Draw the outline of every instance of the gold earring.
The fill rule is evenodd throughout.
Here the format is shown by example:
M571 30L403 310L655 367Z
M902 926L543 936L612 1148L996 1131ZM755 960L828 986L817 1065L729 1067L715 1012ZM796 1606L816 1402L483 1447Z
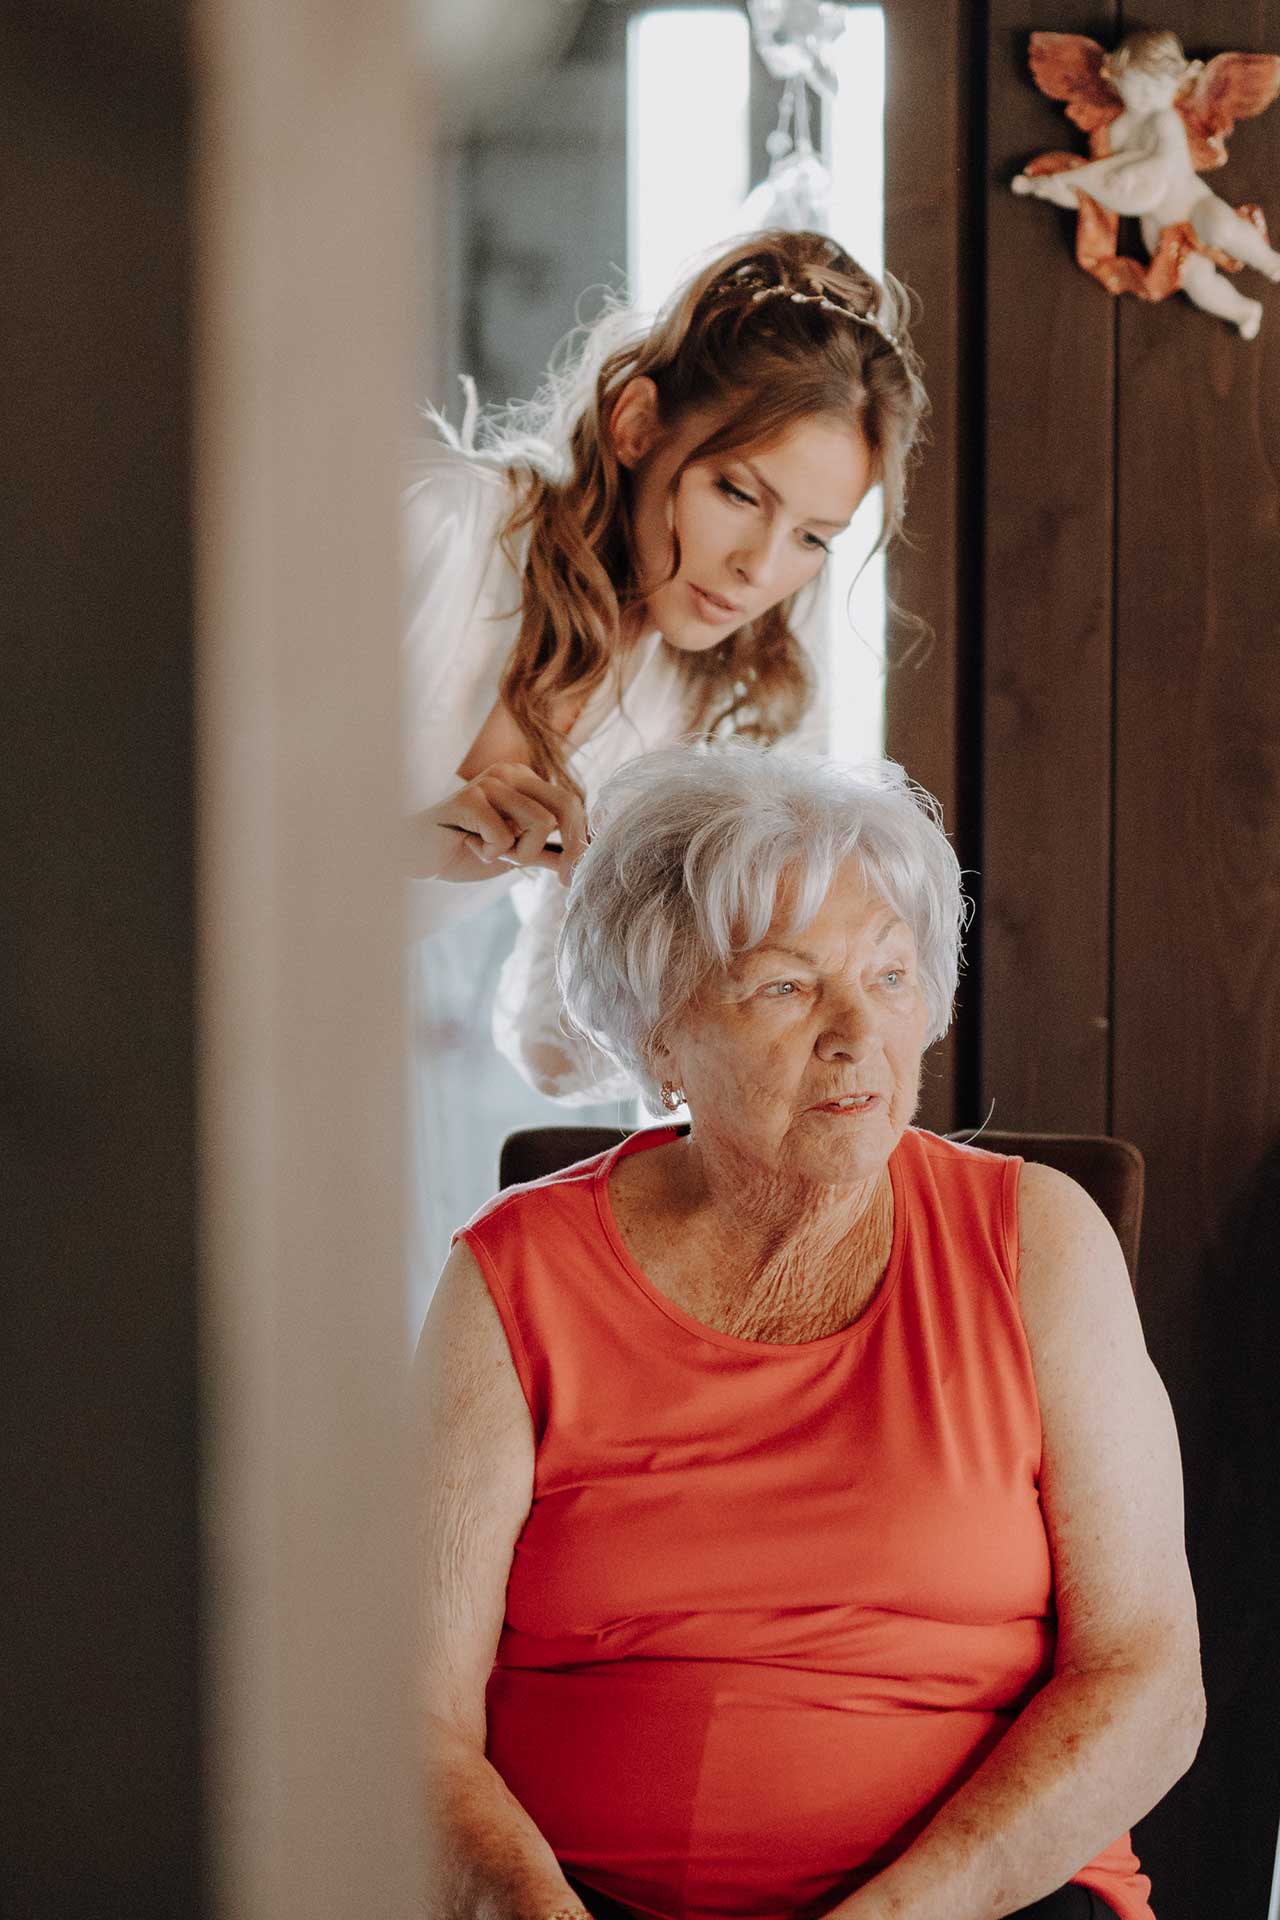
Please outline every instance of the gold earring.
M660 1096L664 1107L670 1112L676 1112L684 1103L684 1091L676 1088L668 1081L662 1084Z

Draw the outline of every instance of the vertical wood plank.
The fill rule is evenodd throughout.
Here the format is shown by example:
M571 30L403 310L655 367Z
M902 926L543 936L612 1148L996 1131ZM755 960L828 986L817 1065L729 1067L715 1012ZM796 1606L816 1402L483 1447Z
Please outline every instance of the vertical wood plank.
M407 15L394 0L347 8L299 0L199 0L197 547L200 1087L209 1856L212 1898L219 1920L407 1920L420 1906L410 1671L411 1522L401 1415L408 1362L401 1198L404 1031L401 971L398 450L407 414L411 315L412 64Z
M1026 9L1012 0L991 0L988 58L987 294L981 884L978 930L981 958L982 1106L993 1103L996 1126L1105 1133L1108 1119L1111 838L1111 693L1114 302L1073 260L1074 216L1009 192L1010 178L1038 150L1081 147L1081 137L1030 81ZM1052 17L1060 31L1106 32L1097 7L1066 3Z
M977 866L976 792L968 743L972 731L966 699L977 648L974 553L970 527L976 392L972 387L970 310L977 270L967 161L971 128L968 76L971 71L970 10L958 0L895 0L886 7L885 252L887 268L910 286L921 307L912 335L924 362L931 407L930 441L913 481L906 522L910 545L899 542L888 556L888 589L892 603L927 624L927 638L890 622L886 692L886 752L937 797L964 867ZM974 994L967 979L961 983L956 1029L927 1057L919 1121L941 1132L972 1121Z
M1188 1529L1197 1576L1210 1698L1210 1729L1194 1771L1144 1826L1143 1842L1158 1869L1161 1920L1187 1920L1210 1911L1223 1920L1257 1920L1265 1912L1280 1793L1276 1750L1217 1737L1225 1651L1235 1665L1243 1599L1230 1542L1200 1551L1220 1434L1210 1377L1247 1378L1238 1329L1257 1320L1257 1290L1274 1288L1274 1270L1237 1269L1226 1293L1212 1254L1233 1200L1280 1133L1280 293L1248 271L1237 283L1266 304L1261 339L1250 344L1179 297L1154 308L1124 302L1120 330L1117 651L1117 747L1115 1127L1145 1151L1149 1176L1139 1295L1150 1348L1171 1392L1188 1462ZM1280 52L1278 0L1171 0L1159 16L1199 56L1230 49ZM1229 202L1257 200L1280 227L1280 108L1235 129L1227 167L1208 178ZM1271 1726L1280 1722L1274 1654L1261 1667L1272 1690ZM1258 1488L1270 1485L1255 1463L1241 1463Z

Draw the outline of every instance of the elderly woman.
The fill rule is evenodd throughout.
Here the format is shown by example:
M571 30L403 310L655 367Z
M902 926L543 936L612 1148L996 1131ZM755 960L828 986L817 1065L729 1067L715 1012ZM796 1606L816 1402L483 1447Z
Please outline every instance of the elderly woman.
M565 1173L500 1195L459 1236L426 1325L418 1369L423 1444L422 1665L431 1914L473 1920L552 1920L561 1915L958 1920L1110 1914L1149 1920L1148 1888L1124 1832L1189 1765L1203 1722L1194 1609L1183 1553L1178 1449L1167 1400L1145 1352L1120 1249L1090 1199L1064 1176L913 1129L923 1052L949 1024L963 912L957 865L929 802L890 767L859 769L733 747L653 753L616 775L573 883L559 957L569 1013L673 1111L687 1101L693 1129L662 1124Z

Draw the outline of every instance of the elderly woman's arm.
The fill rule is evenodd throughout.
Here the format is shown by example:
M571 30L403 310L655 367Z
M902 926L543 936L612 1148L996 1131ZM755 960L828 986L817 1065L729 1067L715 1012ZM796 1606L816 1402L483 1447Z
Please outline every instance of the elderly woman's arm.
M417 1650L427 1842L427 1914L434 1920L531 1920L568 1909L582 1911L546 1841L485 1758L485 1691L503 1621L506 1587L516 1539L529 1512L535 1451L530 1418L496 1309L472 1254L459 1242L448 1261L424 1328L413 1375L419 1497L419 1626Z
M1191 1763L1204 1724L1196 1620L1183 1543L1181 1480L1177 1439L1167 1397L1146 1353L1122 1255L1101 1213L1074 1183L1049 1168L1028 1165L1022 1174L1020 1292L1043 1420L1042 1504L1053 1555L1059 1634L1054 1674L990 1756L895 1863L832 1911L843 1920L996 1920L1054 1891L1154 1805Z

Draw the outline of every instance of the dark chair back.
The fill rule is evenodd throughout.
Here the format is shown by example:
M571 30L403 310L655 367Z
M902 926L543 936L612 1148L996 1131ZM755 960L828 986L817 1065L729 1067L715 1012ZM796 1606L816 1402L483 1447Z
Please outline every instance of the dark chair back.
M1144 1162L1138 1149L1127 1141L1107 1136L1008 1132L985 1129L973 1136L968 1131L955 1136L994 1151L1053 1166L1077 1181L1094 1200L1114 1230L1125 1257L1131 1280L1136 1276L1144 1190ZM618 1144L632 1130L613 1127L560 1125L519 1129L507 1138L500 1153L499 1185L503 1188L536 1180L592 1157Z

